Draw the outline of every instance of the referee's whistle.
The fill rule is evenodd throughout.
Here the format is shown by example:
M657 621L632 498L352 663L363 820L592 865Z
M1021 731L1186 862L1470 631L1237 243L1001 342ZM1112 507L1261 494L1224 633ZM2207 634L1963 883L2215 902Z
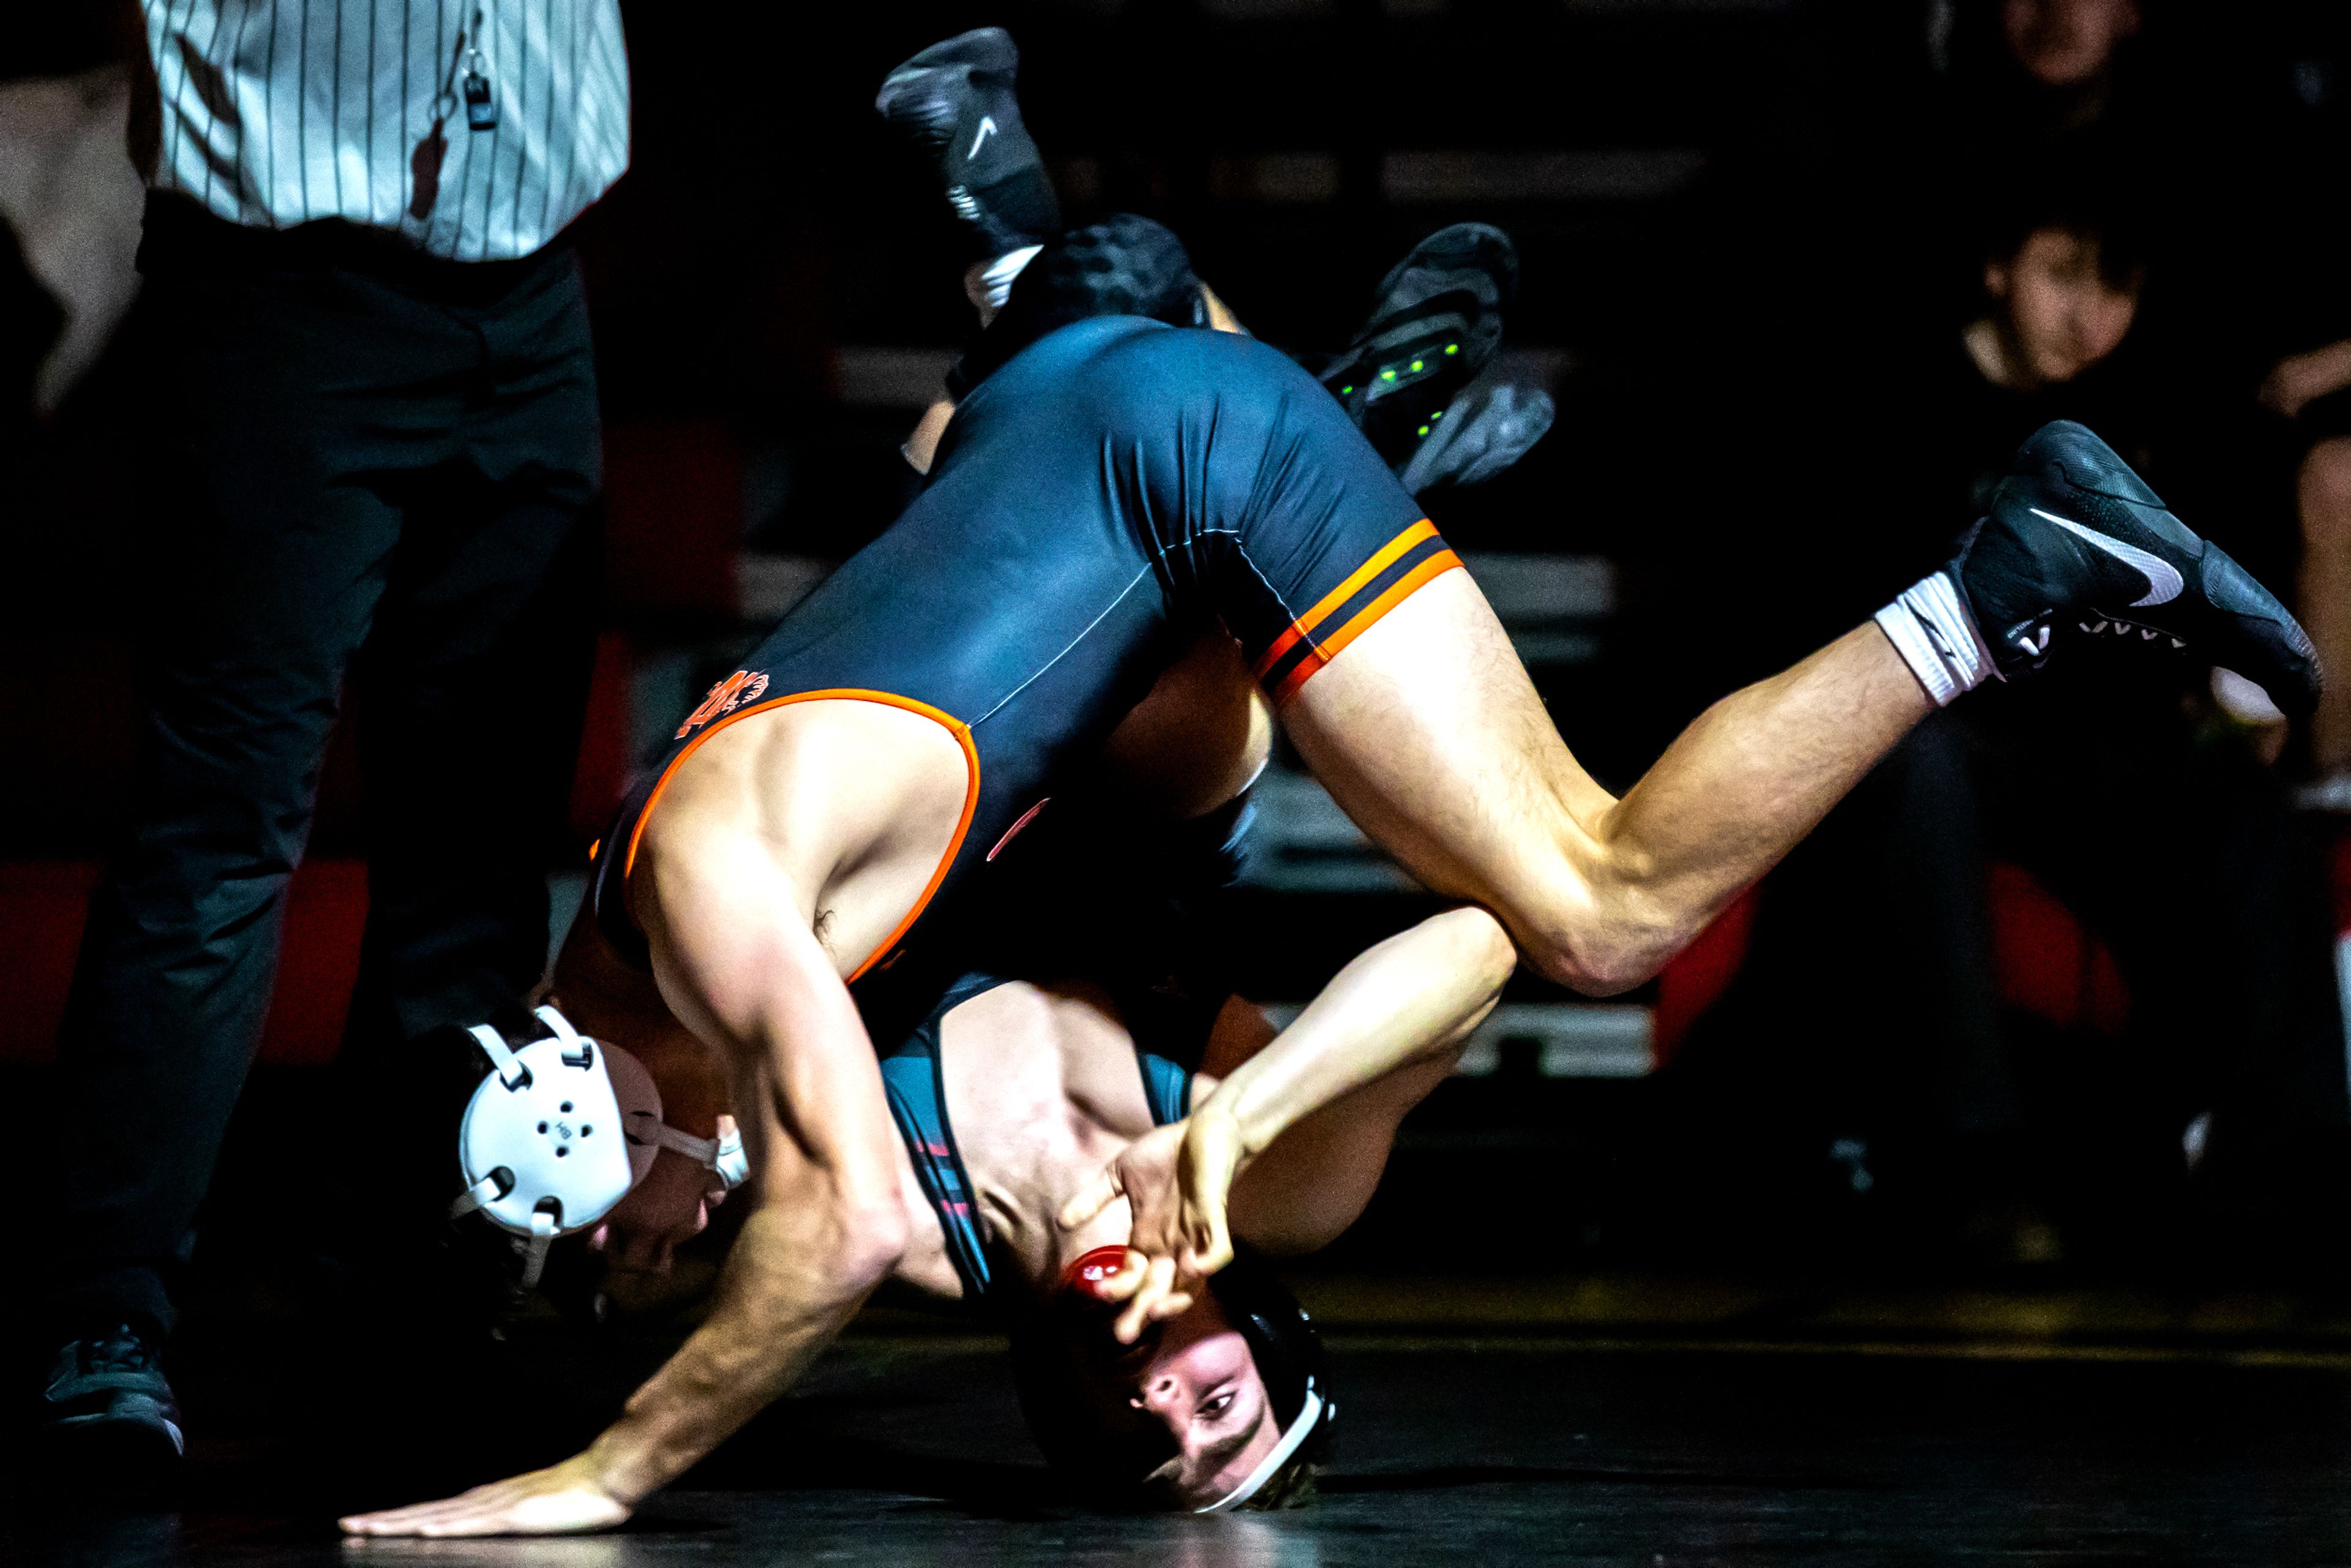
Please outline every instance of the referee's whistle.
M496 130L497 114L489 80L478 72L469 72L463 82L463 94L467 125L470 131L477 132Z

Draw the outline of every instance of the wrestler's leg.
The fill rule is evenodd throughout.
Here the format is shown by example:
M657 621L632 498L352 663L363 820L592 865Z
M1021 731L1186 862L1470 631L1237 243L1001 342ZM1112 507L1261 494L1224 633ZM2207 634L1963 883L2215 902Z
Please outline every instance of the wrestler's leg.
M1788 851L1933 705L1878 627L1863 626L1782 674L1726 697L1697 720L1621 801L1609 797L1570 755L1482 594L1464 571L1437 576L1369 627L1301 689L1281 717L1305 761L1354 821L1434 891L1482 903L1502 918L1530 961L1552 978L1595 995L1625 989L1652 975L1740 891Z

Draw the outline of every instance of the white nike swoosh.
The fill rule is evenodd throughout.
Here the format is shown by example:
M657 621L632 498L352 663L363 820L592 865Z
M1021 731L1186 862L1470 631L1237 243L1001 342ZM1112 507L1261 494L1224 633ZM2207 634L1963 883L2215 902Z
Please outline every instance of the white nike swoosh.
M2145 597L2134 601L2130 607L2147 607L2163 604L2179 597L2184 591L2184 581L2179 570L2161 558L2068 519L2032 507L2032 512L2074 533L2105 553L2142 573L2147 580L2150 589Z
M979 125L971 148L967 156L967 161L976 158L986 138L998 130L991 116L984 116Z

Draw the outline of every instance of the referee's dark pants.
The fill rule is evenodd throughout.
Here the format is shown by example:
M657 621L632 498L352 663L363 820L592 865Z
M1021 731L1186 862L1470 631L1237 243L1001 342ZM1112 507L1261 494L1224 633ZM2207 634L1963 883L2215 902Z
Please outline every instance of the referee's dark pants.
M305 849L322 761L347 677L358 694L371 905L346 1047L392 1043L444 1024L476 1021L538 980L548 947L547 856L560 830L592 656L600 439L590 340L576 264L561 245L521 261L463 265L417 256L389 237L331 223L277 232L243 229L157 195L141 256L158 366L148 401L148 486L140 605L145 719L132 823L92 904L59 1047L62 1165L53 1308L63 1338L126 1322L169 1333L172 1276L190 1257L198 1209L264 1024L273 986L287 884ZM347 1127L285 1153L288 1224L335 1228L318 1166L411 1129Z

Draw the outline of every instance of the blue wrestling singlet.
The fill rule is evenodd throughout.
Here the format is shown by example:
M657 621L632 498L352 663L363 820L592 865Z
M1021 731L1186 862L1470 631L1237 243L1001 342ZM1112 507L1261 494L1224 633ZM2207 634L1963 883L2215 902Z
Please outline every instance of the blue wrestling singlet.
M881 702L929 716L956 737L969 769L961 824L921 901L849 977L862 1007L887 967L899 996L874 1038L895 1038L969 962L897 960L938 940L943 912L965 901L998 856L1204 628L1220 621L1244 645L1256 675L1279 705L1401 599L1460 562L1331 396L1278 350L1241 337L1122 317L1076 322L1024 350L976 390L949 423L925 487L893 526L821 584L681 724L663 765L630 797L601 845L590 890L599 925L622 956L643 963L644 942L626 907L625 886L647 821L681 762L720 728L785 704L831 697Z

